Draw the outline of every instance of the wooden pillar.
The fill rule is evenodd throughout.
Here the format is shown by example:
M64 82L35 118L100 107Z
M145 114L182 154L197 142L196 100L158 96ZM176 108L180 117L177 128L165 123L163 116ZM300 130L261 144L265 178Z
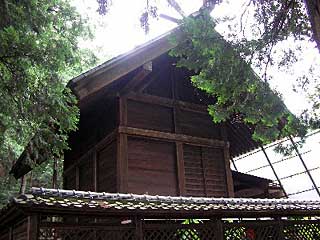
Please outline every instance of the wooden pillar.
M117 140L117 191L119 192L126 193L128 189L128 162L127 145L128 143L127 138L127 134L123 133L118 133ZM123 97L119 97L119 105L118 109L119 113L119 126L127 126L127 98Z
M181 142L176 142L176 149L177 167L178 179L179 195L181 196L185 196L186 192L185 191L185 172L183 154L183 143Z
M117 191L122 193L126 193L128 189L128 165L127 146L127 135L125 134L119 133L117 139Z
M28 216L27 223L27 240L36 240L38 237L38 216L36 215L30 215L32 216Z
M234 189L232 173L231 171L230 164L231 157L230 156L230 145L228 141L228 138L226 126L225 124L222 124L221 129L221 136L225 143L223 151L224 151L225 169L226 177L226 181L227 187L228 197L234 197Z

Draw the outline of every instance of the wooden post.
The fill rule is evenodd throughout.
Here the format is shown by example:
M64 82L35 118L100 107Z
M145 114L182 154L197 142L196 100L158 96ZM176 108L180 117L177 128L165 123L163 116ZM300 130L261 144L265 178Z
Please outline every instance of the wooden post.
M38 216L36 215L30 215L32 216L28 216L27 227L27 240L36 240L38 237Z
M228 141L228 136L226 126L225 124L222 124L221 129L221 135L225 143L224 150L223 148L224 154L225 165L226 181L227 187L228 197L234 197L234 190L233 179L231 170L230 165L230 158L231 160L230 153L230 145Z
M57 158L54 157L53 162L53 168L52 183L52 188L54 189L58 188L57 184L58 178L58 165Z
M143 222L140 218L136 217L135 221L136 231L136 237L135 239L139 240L143 240Z
M205 152L204 148L205 149L204 147L199 148L201 149L201 161L202 171L204 186L204 192L206 197L208 197L207 184L207 160L204 156L204 150Z
M98 176L97 171L97 151L95 148L93 151L93 183L94 191L96 192L98 191L97 184L98 179L96 178L98 178L97 174Z
M218 220L214 220L215 232L215 239L222 240L224 239L224 235L223 224L221 219L216 219Z
M234 197L234 188L232 174L230 166L230 159L229 144L227 141L226 144L224 148L224 153L225 167L226 179L227 187L228 197Z
M128 189L128 163L127 144L127 135L125 134L120 134L122 133L118 134L117 143L117 191L122 193L126 193Z
M9 234L9 240L13 240L13 228L14 227L10 226L8 234Z
M179 195L181 196L185 196L186 192L185 191L185 175L183 151L183 143L181 142L176 142L176 150L177 168L178 179Z
M282 220L281 219L280 217L278 220L278 226L279 236L278 234L279 240L284 240L285 238L284 233L284 229L283 225L284 225Z
M126 193L128 189L128 162L127 145L128 143L127 138L127 134L123 133L118 133L117 142L117 191L119 192ZM118 108L119 112L119 126L127 126L127 98L123 97L119 97L119 106Z
M75 167L76 173L76 187L75 185L76 190L79 190L80 180L79 172L79 168L78 163Z
M119 125L122 126L127 126L127 98L125 97L119 97L119 101L118 104L119 104L118 109L119 113L118 111L119 117Z

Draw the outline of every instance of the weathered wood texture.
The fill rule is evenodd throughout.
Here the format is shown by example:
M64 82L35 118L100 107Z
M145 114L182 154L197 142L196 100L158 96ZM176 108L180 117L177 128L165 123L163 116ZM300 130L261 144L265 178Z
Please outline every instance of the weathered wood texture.
M71 169L69 169L68 173L64 175L64 187L62 188L67 189L71 190L76 189L76 168L74 167Z
M129 137L128 140L128 192L139 193L143 194L146 193L150 194L169 195L175 196L178 192L176 163L175 154L175 146L173 143Z
M187 145L185 144L183 149L185 173L185 187L187 196L200 196L217 197L228 196L227 191L226 182L226 178L224 166L224 158L222 149L201 147Z
M10 229L6 229L8 230L2 231L0 233L0 240L11 240L10 235Z
M173 123L172 109L168 107L161 106L152 104L129 100L128 103L128 126L147 129L157 130L165 132L173 132L174 128Z
M70 134L69 143L71 150L65 152L65 159L64 164L65 170L69 167L76 161L93 147L100 141L116 128L117 124L117 103L116 99L111 99L111 100L103 98L92 102L87 106L83 110L80 105L80 114L79 131L74 132Z
M116 175L117 174L116 170L117 148L117 144L115 140L108 145L104 148L97 152L97 191L100 192L117 192Z
M181 133L188 135L201 137L215 139L221 139L220 134L220 130L218 126L218 125L213 124L212 120L208 114L201 114L194 112L183 110L181 110L177 112L177 120L178 129L179 129Z
M29 240L28 237L28 222L27 218L23 220L12 226L12 239L15 240Z
M93 164L94 166L93 158L93 154L87 154L87 156L80 162L78 166L79 176L79 189L82 190L87 191L91 190L91 192L94 188L94 171Z

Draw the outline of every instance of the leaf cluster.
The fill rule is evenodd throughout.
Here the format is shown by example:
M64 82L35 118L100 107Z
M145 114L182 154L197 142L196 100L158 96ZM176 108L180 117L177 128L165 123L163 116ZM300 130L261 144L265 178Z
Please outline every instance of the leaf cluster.
M241 116L241 120L254 130L253 138L262 143L268 143L289 134L298 135L302 136L306 134L306 127L287 109L278 93L271 90L267 82L263 81L255 74L250 65L250 62L241 57L243 53L242 50L223 39L221 35L214 30L215 26L215 22L211 19L209 13L204 11L201 15L196 18L191 17L184 19L184 23L182 29L187 39L170 53L179 59L178 66L188 68L196 73L191 79L192 83L197 87L216 99L216 103L208 106L209 113L212 117L214 122L221 122L231 119L235 116Z
M79 116L76 97L65 87L66 77L73 76L94 63L96 58L90 53L80 50L78 46L79 39L91 37L90 31L85 21L76 11L67 0L34 0L28 1L2 0L0 5L5 6L2 10L6 13L0 16L0 141L0 159L6 166L6 173L29 141L30 143L26 149L27 159L31 165L38 159L50 159L57 158L62 159L64 150L68 148L67 143L67 136L68 132L76 129Z

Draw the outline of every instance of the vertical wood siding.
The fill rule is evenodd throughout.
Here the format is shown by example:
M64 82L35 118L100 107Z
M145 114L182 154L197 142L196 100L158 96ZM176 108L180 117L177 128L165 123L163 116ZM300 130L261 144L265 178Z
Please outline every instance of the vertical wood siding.
M176 196L178 191L175 153L176 149L174 143L151 140L147 139L133 138L128 138L128 192L144 194L144 193Z
M69 170L67 174L64 175L64 189L75 190L76 188L76 169L74 166L73 168Z
M27 218L19 223L13 226L12 239L17 240L28 240L28 225Z
M210 116L207 114L201 114L199 113L182 110L178 111L177 110L176 117L177 127L181 133L188 135L208 138L217 139L221 139L219 126L213 123Z
M79 190L88 191L92 191L94 188L94 177L93 160L93 156L92 154L88 154L81 162L78 167L79 169Z
M224 166L224 162L223 149L212 148L195 146L184 144L184 151L183 153L184 157L185 179L185 190L187 196L199 196L218 197L227 196L226 178Z
M115 141L113 141L107 146L101 150L97 153L97 191L102 192L116 192L116 166L117 150L117 146Z

